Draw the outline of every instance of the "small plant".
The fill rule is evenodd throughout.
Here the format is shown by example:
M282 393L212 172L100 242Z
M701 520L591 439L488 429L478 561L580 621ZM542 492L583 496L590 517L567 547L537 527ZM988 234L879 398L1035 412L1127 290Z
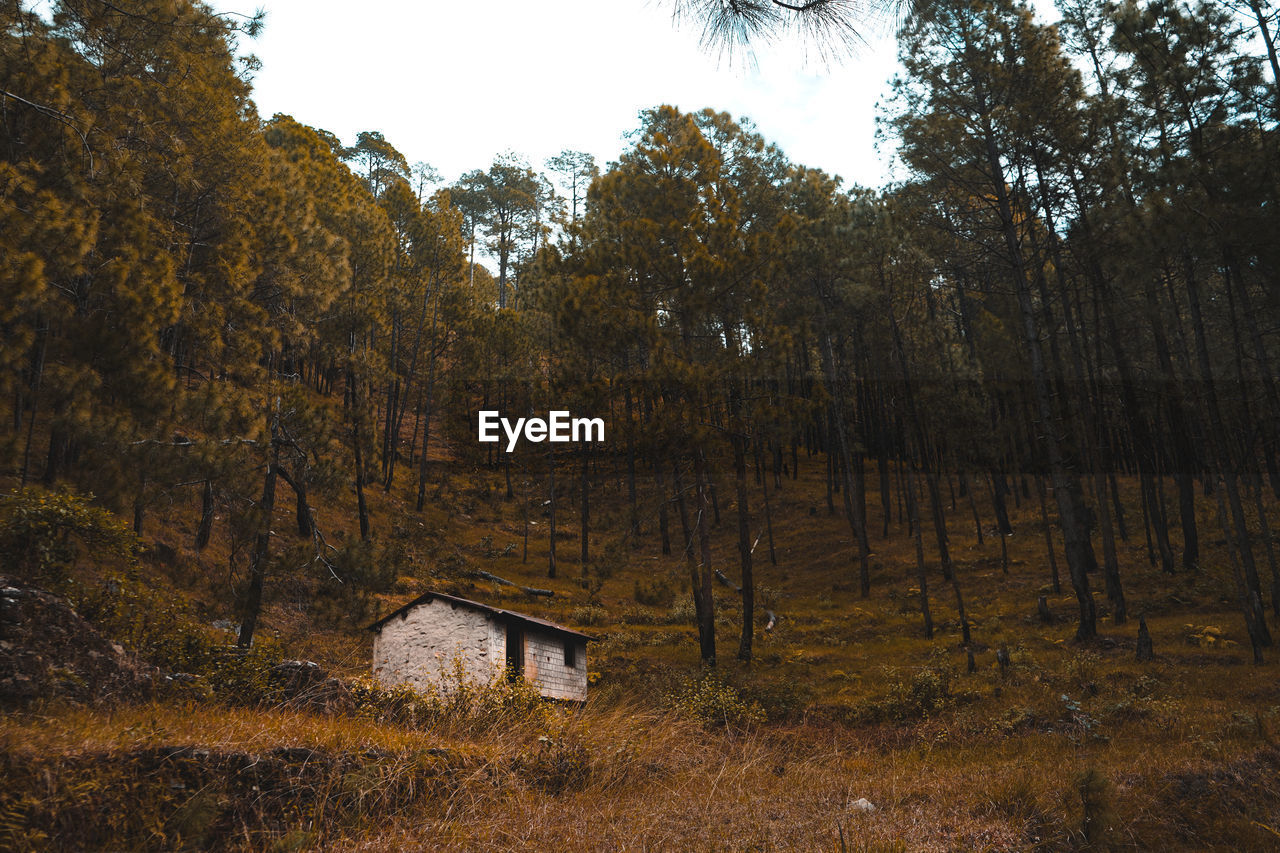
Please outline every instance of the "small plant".
M1098 653L1090 651L1079 651L1064 662L1064 674L1067 679L1076 683L1080 688L1096 690L1096 685L1099 679L1099 666L1102 660Z
M864 706L862 715L874 721L885 720L900 723L923 719L951 705L954 701L950 690L951 674L944 668L923 667L912 675L909 681L898 677L892 678L887 696Z
M700 677L687 680L673 693L668 696L668 702L677 713L697 720L710 727L721 727L733 730L742 730L764 722L766 718L765 712L758 702L748 700L733 686L719 679L716 675L708 673Z
M803 682L797 679L786 679L775 682L747 684L743 687L741 692L744 699L760 706L769 721L780 721L798 717L806 706L812 701L812 690Z
M1110 830L1115 817L1111 805L1111 783L1097 768L1089 768L1075 778L1075 787L1079 795L1082 811L1081 831L1088 845L1096 845L1103 840Z
M593 757L590 747L579 735L561 724L537 738L537 747L531 752L522 753L514 763L514 770L528 782L550 793L557 794L567 791L584 789L590 783L593 767Z
M992 722L991 727L992 732L1005 737L1012 736L1035 728L1038 722L1037 714L1034 709L1026 707L1009 708L998 718Z
M636 579L634 586L634 599L639 604L649 606L670 607L675 599L675 591L665 578L645 580Z
M693 602L689 599L682 599L674 603L669 609L667 615L667 620L668 624L679 625L691 625L695 624L696 618L696 610Z
M569 622L581 626L598 626L604 624L608 621L609 613L605 608L595 605L589 605L576 608L570 613Z
M1237 645L1234 641L1227 639L1223 631L1218 627L1209 625L1205 626L1196 626L1188 624L1183 627L1186 631L1185 640L1190 645L1208 648L1219 646L1223 647Z
M1078 737L1091 737L1095 739L1106 740L1108 739L1098 733L1099 721L1083 709L1079 703L1066 694L1062 694L1061 698L1065 708L1065 716L1064 721L1069 730L1069 737L1074 740Z

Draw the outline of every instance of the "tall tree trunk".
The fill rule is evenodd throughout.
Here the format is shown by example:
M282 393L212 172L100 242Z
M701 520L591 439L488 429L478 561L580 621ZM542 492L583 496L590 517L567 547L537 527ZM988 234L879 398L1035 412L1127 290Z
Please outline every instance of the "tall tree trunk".
M733 438L735 472L737 485L738 544L740 556L742 587L742 632L738 655L739 660L750 661L752 656L754 609L754 585L750 536L750 517L749 513L745 455L748 438L738 432Z
M555 578L557 570L556 559L556 499L555 476L555 452L550 446L547 453L549 476L548 493L549 527L548 577Z
M710 667L716 665L715 636L715 617L713 575L710 532L708 521L709 497L709 480L707 476L705 456L701 448L696 448L694 456L695 490L698 501L698 521L696 528L698 535L703 599L706 605L702 614L699 632L703 649L703 662Z
M907 508L910 516L917 563L917 579L921 601L921 608L925 638L933 639L934 629L928 594L928 577L919 519L914 466L907 476Z
M1051 525L1046 506L1046 489L1043 478L1037 475L1036 479L1042 523L1044 528L1046 551L1051 573L1052 590L1056 593L1061 593L1061 586L1059 569L1056 557Z
M696 554L695 535L702 536L706 526L703 522L705 511L705 499L699 486L695 492L698 502L698 517L696 526L691 520L682 477L678 463L673 463L673 486L685 542L685 557L690 577L691 591L694 600L702 664L709 666L715 666L714 603L711 586L709 562L705 559L700 567Z
M19 481L19 488L25 488L29 476L31 451L35 424L40 400L47 347L48 327L41 316L36 316L37 340L33 350L32 360L28 386L30 390L31 409L27 421L26 437L24 443ZM16 424L20 426L23 405L20 399L15 405L14 415Z
M641 534L640 517L638 505L636 459L633 434L633 402L629 380L625 392L627 484L630 527L633 548L639 548Z
M262 497L259 503L260 517L253 550L250 558L249 583L241 615L241 622L236 645L243 650L251 647L261 609L273 521L277 474L279 463L279 415L277 402L277 410L273 416L270 432L271 450L265 477Z
M194 545L197 552L202 551L208 544L211 535L212 525L214 518L214 496L212 480L205 478L202 489L201 518L197 530Z
M1025 345L1029 354L1034 398L1041 432L1046 438L1049 466L1063 531L1067 562L1079 609L1079 622L1076 634L1077 641L1087 641L1096 636L1096 611L1089 586L1088 573L1097 567L1090 540L1088 517L1078 479L1064 451L1065 441L1055 415L1048 374L1042 351L1035 309L1017 225L994 135L989 129L985 137L988 166L993 177L992 187L996 197L1006 247L1011 264Z
M581 452L580 501L580 534L581 542L580 565L582 580L586 581L589 574L589 533L590 523L589 480L590 442L583 442Z
M655 460L653 467L655 482L659 499L658 511L659 515L659 530L661 545L661 551L664 556L672 553L669 528L669 507L671 499L667 496L663 471L663 467L660 461Z
M353 370L349 368L347 374L348 396L350 407L354 464L354 482L357 499L357 505L360 533L362 541L369 541L371 532L369 515L364 490L365 481L364 470L361 404L359 398L358 383Z
M1221 487L1225 487L1246 587L1243 605L1253 612L1246 614L1246 622L1255 646L1270 646L1272 641L1261 605L1261 589L1234 465L1224 441L1227 434L1217 396L1215 379L1212 373L1196 273L1190 256L1186 253L1184 260L1189 309L1191 314L1197 361L1211 429L1211 445Z
M852 482L852 461L843 420L843 401L842 384L836 375L834 357L829 334L824 330L822 334L822 355L826 377L832 392L831 418L842 465L844 469L844 481L843 498L853 540L853 546L858 552L860 593L863 598L870 596L869 549L864 520L857 515Z
M757 438L755 445L756 470L761 475L757 478L762 488L769 553L771 565L776 566L778 565L774 540L771 511L771 504L769 494L768 478L763 475L764 462L763 455L759 440Z

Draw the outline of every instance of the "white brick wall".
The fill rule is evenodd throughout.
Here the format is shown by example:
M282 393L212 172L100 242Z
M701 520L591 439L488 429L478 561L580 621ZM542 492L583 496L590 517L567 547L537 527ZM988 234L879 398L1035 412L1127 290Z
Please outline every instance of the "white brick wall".
M383 624L373 640L373 671L376 682L385 688L405 683L419 690L442 685L451 677L455 659L463 661L468 677L486 684L502 675L506 664L506 628L487 613L438 599L432 599ZM586 643L580 639L538 629L523 623L525 650L524 657L525 677L537 685L542 695L555 699L585 701L587 691ZM575 645L575 667L565 667L564 644L567 640Z

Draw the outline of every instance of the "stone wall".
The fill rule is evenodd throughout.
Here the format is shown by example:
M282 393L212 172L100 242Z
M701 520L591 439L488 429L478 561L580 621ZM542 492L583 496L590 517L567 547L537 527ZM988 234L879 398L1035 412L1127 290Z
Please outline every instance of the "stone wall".
M385 687L405 684L421 690L450 683L456 661L462 661L467 678L487 684L503 674L506 664L506 627L487 613L439 599L432 599L383 624L373 639L373 671L376 682ZM524 638L524 677L537 685L543 696L556 699L584 701L587 689L586 644L580 639L540 629L525 622L521 627ZM565 642L573 644L574 667L565 666Z
M418 689L441 685L452 674L455 660L461 661L469 678L486 683L501 675L505 664L505 638L503 630L486 613L438 599L432 599L383 624L375 634L373 646L373 671L375 680L384 687L406 684Z

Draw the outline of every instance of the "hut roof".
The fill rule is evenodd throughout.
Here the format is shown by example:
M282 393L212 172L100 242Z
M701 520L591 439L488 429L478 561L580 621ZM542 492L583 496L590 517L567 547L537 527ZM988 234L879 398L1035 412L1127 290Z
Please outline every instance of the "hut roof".
M593 641L597 638L544 619L488 605L471 600L434 591L428 591L367 626L369 631L380 631L383 625L395 617L405 615L416 606L437 599L458 606L462 606L491 615L504 622L516 622L534 626L553 632L577 637L587 641Z

